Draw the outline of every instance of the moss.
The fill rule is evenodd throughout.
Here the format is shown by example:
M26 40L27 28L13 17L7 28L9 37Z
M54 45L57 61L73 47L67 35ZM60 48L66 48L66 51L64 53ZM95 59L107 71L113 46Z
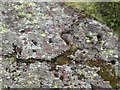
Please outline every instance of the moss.
M11 58L6 58L4 59L12 62L16 62L20 63L18 62L23 63L34 63L36 61L34 60L30 59L32 60L28 60L22 59L24 60L20 59L22 60L17 59L14 57L9 57Z
M72 45L69 50L66 51L66 52L61 55L57 57L52 61L55 61L51 63L51 67L50 71L56 70L56 65L62 65L71 63L71 61L68 57L68 56L73 54L77 51L77 47L74 45Z
M30 59L32 60L26 60L22 59L24 60L17 60L17 62L24 63L35 63L35 60Z
M119 14L120 6L120 2L78 2L80 3L76 2L66 2L65 5L73 7L75 11L79 12L84 11L87 15L87 17L91 17L103 23L104 23L115 31L119 36L120 38L120 29L119 25L120 21L120 12Z
M95 18L96 18L101 21L102 21L102 17L101 14L99 14L97 10L98 9L98 5L97 7L96 3L88 2L78 2L80 3L76 2L69 2L65 3L65 5L73 7L75 10L75 11L79 13L79 12L84 11L85 15L86 13L88 18L89 16Z
M75 53L78 49L75 45L72 45L69 50L68 50L62 55L65 57L66 57Z
M113 76L110 76L106 69L107 68L101 67L100 71L98 71L98 73L105 81L109 81L111 86L113 87L111 88L117 88L117 81L115 73L115 70L113 68L112 71ZM109 70L109 69L108 68L108 70Z
M97 72L99 76L100 75L105 81L109 81L111 86L113 87L111 88L117 88L117 78L115 73L115 69L113 68L111 64L107 64L106 62L101 60L95 60L97 61L90 60L92 61L88 61L87 64L91 67L97 66L95 67L100 67L100 70ZM113 75L110 74L111 72L112 74ZM110 73L109 74L109 72L110 72Z
M55 64L60 65L68 64L70 61L68 58L61 56L62 57L58 58Z

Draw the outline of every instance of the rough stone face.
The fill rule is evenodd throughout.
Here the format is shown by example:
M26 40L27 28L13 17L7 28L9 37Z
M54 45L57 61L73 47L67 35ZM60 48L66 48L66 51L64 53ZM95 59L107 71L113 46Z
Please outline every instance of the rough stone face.
M111 29L97 21L89 18L78 18L81 13L77 13L71 8L66 7L61 3L32 3L34 2L29 3L25 2L19 3L7 3L1 4L3 9L1 13L1 24L2 30L0 31L0 35L2 35L2 40L0 39L2 43L0 46L2 53L0 51L1 59L0 73L3 81L3 87L8 88L32 88L36 87L41 88L84 88L86 89L91 88L111 88L114 86L109 79L107 81L98 73L102 67L108 68L106 72L110 74L111 72L111 77L114 77L114 72L110 68L112 67L117 69L119 64L118 61L118 38L112 29ZM14 62L17 57L23 61L30 58L35 59L42 59L45 61L41 62L37 61L33 63L24 63ZM91 67L92 65L88 65L88 61L92 61L93 60L97 62L95 66ZM71 44L78 48L75 53L72 53ZM14 57L3 57L12 54L15 53L16 58ZM59 61L51 63L54 58ZM110 64L113 59L115 61L114 65ZM106 63L100 64L100 60L102 63L103 61ZM61 36L62 32L64 34ZM107 65L110 66L111 67L107 67ZM50 69L53 67L53 70Z
M65 51L69 48L64 41L60 36L61 31L65 29L65 25L63 24L67 24L72 18L72 17L64 13L63 8L54 3L54 8L52 4L53 3L43 3L35 4L35 7L30 7L28 3L28 6L13 4L13 6L12 6L12 2L9 6L4 6L5 9L7 9L9 10L5 12L5 15L2 15L3 26L4 25L6 25L6 29L7 29L3 34L3 53L6 54L13 51L13 44L23 49L22 50L21 55L18 56L25 59L32 57L35 58L42 58L50 60L50 59L55 57ZM22 9L22 10L20 9L16 10L17 7L21 7ZM34 49L37 52L33 52ZM9 8L10 5L12 8ZM14 8L15 10L12 9Z

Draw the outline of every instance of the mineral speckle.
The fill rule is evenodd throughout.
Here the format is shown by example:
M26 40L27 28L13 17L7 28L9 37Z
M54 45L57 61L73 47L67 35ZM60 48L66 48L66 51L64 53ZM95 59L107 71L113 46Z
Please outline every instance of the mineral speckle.
M8 2L1 4L2 8L1 19L1 28L0 35L2 35L0 42L2 42L2 45L0 45L0 50L2 50L0 53L0 80L3 84L3 88L82 88L86 89L91 88L95 89L98 88L117 88L117 79L118 75L117 71L119 63L118 60L118 38L112 29L97 21L93 19L85 17L82 13L78 13L74 11L71 7L63 6L65 5L61 3L47 2L46 3L40 2L29 2L31 3L23 2Z

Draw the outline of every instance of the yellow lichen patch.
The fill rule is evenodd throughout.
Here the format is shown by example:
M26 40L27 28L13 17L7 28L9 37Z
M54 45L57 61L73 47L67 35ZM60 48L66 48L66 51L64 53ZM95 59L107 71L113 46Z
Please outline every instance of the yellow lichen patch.
M33 23L38 23L38 17L36 17L33 19Z
M44 33L42 33L41 36L44 37L47 35Z
M29 18L32 18L32 15L31 14L27 14L28 19Z
M20 10L26 7L23 6L25 5L19 5L21 6L15 5L12 6L16 9L14 10Z
M1 31L2 29L1 33L6 33L7 32L7 28L5 24L4 23L1 27Z
M19 11L18 16L26 17L27 15L28 14L24 12L20 12Z
M56 83L54 84L53 85L51 88L59 88L59 85Z
M4 59L12 62L16 62L16 58L12 57L10 58L6 58Z
M28 3L23 0L18 1L22 4L25 4Z
M29 6L33 6L33 7L37 5L33 2L28 3Z
M41 13L42 19L45 20L47 16L47 15Z
M117 78L115 73L115 69L113 68L111 64L109 64L102 60L95 60L97 61L90 60L92 61L88 61L87 64L91 67L97 66L95 67L100 67L100 70L97 72L99 76L100 75L105 81L109 81L111 86L113 87L111 88L117 88Z

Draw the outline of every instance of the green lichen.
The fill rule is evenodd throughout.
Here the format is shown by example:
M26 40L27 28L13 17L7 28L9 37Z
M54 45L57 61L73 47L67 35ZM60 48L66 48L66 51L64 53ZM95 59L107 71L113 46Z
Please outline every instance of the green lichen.
M4 23L1 27L1 31L2 30L0 33L6 33L7 31L7 27Z
M111 70L113 71L111 73L114 75L110 76L109 74L106 69L107 68L101 67L100 71L98 71L98 73L105 81L109 81L111 86L113 87L111 88L117 88L117 81L115 73L115 69L112 68ZM110 68L107 69L110 70Z
M91 67L95 67L93 66L100 67L100 70L97 72L99 76L100 75L105 81L109 81L111 86L113 87L111 88L117 88L117 79L116 75L115 70L112 66L112 65L105 62L106 61L98 60L95 61L91 60L93 61L88 61L87 64Z
M4 59L12 62L16 62L16 58L12 57L10 58L6 58Z
M69 6L75 9L75 11L79 12L84 11L87 15L87 17L91 17L94 18L99 21L103 23L104 23L115 31L119 36L120 38L120 29L119 25L120 21L120 12L119 14L120 6L120 2L78 2L80 3L76 2L66 2L65 5Z

